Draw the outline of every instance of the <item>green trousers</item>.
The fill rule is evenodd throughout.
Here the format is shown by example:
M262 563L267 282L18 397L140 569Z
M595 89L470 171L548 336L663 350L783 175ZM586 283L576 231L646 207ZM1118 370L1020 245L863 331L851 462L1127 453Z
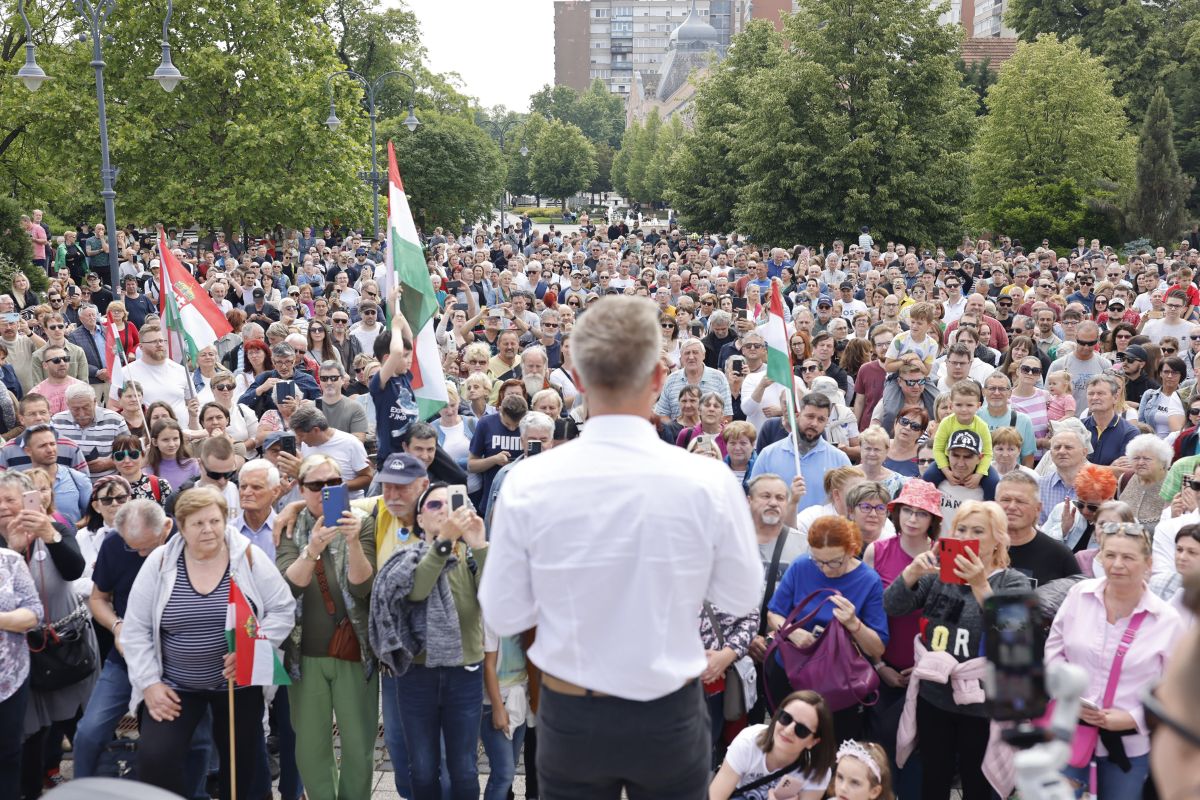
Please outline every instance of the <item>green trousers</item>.
M296 734L296 760L309 800L358 800L371 797L372 791L374 752L378 729L379 683L377 674L367 681L361 664L327 657L301 656L301 677L289 690L292 723ZM335 718L340 737L341 749L340 770L334 753L332 727Z

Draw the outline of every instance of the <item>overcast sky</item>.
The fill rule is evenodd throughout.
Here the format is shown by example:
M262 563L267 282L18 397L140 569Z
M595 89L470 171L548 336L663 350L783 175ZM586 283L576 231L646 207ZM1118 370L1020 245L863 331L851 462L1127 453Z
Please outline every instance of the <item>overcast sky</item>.
M527 111L529 96L553 80L553 0L384 0L387 5L404 5L417 15L431 68L438 72L457 72L461 76L465 93L476 98L486 107L502 104L515 111Z

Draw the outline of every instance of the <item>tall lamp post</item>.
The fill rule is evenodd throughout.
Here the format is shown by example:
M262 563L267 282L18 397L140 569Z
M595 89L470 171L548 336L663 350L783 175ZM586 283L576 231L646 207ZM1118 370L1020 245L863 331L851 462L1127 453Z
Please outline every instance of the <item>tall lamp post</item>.
M512 119L505 123L501 124L489 119L483 119L483 124L489 128L496 136L498 140L499 146L503 155L505 144L505 135L513 127L518 124L518 120ZM500 198L501 226L502 232L506 225L505 209L506 191L503 186ZM519 151L521 156L524 157L528 155L528 148L523 142Z
M336 115L332 87L332 80L340 76L347 76L359 82L364 88L366 95L365 99L370 121L371 143L371 169L369 173L360 172L358 176L372 187L373 213L373 238L379 237L379 197L381 189L387 184L386 177L379 172L377 166L377 146L376 131L377 113L376 96L384 81L391 76L399 76L407 79L411 83L412 91L407 102L408 115L402 124L411 132L415 132L420 123L416 116L413 99L416 93L416 82L412 75L401 70L392 70L379 75L373 82L353 70L344 70L328 75L326 82L326 88L330 98L330 113L324 124L334 133L342 123Z
M103 36L102 28L115 8L116 0L73 0L74 9L88 23L89 31L79 35L80 42L86 42L90 31L93 55L91 63L95 73L101 155L102 198L105 206L106 231L109 247L110 282L115 292L119 285L119 254L117 248L114 184L119 170L111 167L104 84ZM168 36L173 9L172 0L168 0L162 35L160 64L150 79L157 81L166 92L171 93L185 78L173 64ZM26 61L16 75L30 92L37 91L41 84L51 78L36 64L31 25L25 12L24 0L20 0L19 11L26 29Z

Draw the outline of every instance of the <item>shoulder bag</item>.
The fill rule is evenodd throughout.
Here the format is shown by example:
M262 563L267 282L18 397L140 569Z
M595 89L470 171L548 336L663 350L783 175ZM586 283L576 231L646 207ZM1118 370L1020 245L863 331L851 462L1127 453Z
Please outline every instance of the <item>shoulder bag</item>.
M827 588L814 591L797 604L781 627L777 630L764 658L768 661L778 650L790 685L796 689L810 689L820 692L831 711L837 712L860 704L873 704L877 696L880 680L873 666L861 653L850 634L835 616L811 645L800 648L787 638L792 632L804 629L816 616L824 602L841 593L834 589ZM799 612L820 595L826 595L811 612L801 619L796 619ZM770 692L770 683L766 681L768 702L772 710L777 706Z
M731 665L724 674L723 697L723 716L726 721L735 721L740 719L748 712L745 707L744 692L740 675L737 670L735 665ZM726 646L719 620L711 603L706 601L703 606L703 610L711 625L718 644L718 649L722 649Z
M362 658L360 645L348 613L337 623L329 644L327 655L333 658L353 662L361 662ZM327 612L331 618L336 618L336 609L331 595L324 568L324 559L316 561L315 567L315 575Z
M753 791L765 786L770 786L783 777L801 768L806 754L802 754L801 757L791 764L782 768L748 784L736 788L734 792L730 795L731 800L734 798L744 796Z
M61 619L52 623L48 620L42 625L26 634L30 655L30 684L33 691L50 692L71 686L87 678L98 668L98 658L89 640L90 617L85 603L79 602L73 611ZM44 559L38 565L44 588ZM43 610L49 610L47 598L42 594Z

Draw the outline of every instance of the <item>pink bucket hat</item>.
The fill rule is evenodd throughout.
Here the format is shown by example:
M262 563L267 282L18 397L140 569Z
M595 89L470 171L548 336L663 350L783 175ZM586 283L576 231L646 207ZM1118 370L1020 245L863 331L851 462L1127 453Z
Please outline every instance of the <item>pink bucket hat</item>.
M941 505L942 497L941 493L933 484L921 479L913 479L905 482L899 495L888 504L889 512L893 511L899 505L905 505L926 511L932 515L941 518Z

